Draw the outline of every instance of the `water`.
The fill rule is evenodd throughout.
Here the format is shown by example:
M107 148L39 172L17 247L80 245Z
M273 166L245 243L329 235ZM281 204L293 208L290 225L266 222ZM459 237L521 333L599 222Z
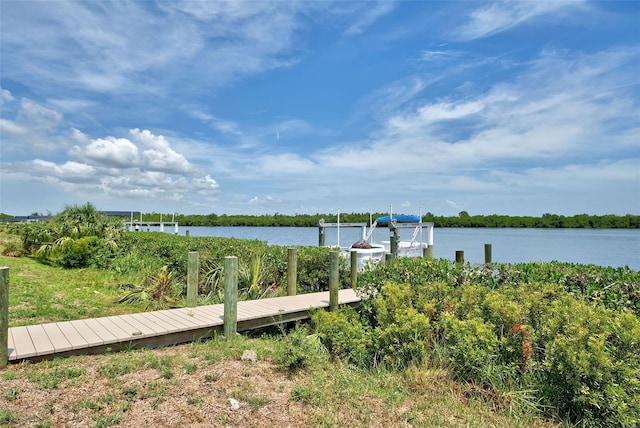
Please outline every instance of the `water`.
M640 271L640 229L525 229L503 228L436 228L434 230L434 257L454 260L456 250L464 251L465 261L475 264L484 262L484 244L492 244L492 261L506 263L556 261L617 267L626 266ZM266 242L270 245L289 246L318 245L318 227L190 227L180 226L179 235L184 235L186 230L193 236L233 237L243 239L255 239ZM340 228L340 246L346 247L362 238L360 228ZM333 228L326 228L325 245L338 245L337 229ZM377 242L389 239L388 229L380 228L375 231L371 241ZM400 229L400 239L411 240L414 229Z

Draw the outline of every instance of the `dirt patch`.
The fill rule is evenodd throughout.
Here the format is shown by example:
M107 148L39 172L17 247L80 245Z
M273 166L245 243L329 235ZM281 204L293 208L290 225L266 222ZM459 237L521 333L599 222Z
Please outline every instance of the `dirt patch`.
M4 374L1 389L0 408L14 413L14 426L31 426L48 423L52 426L71 426L75 427L116 425L122 427L201 427L234 426L243 427L302 426L309 425L302 404L290 399L295 381L285 373L277 369L272 361L221 361L212 364L198 357L190 358L187 365L174 365L169 373L147 367L117 376L104 375L111 362L106 354L79 359L75 368L83 371L80 376L68 378L52 388L46 379L33 379L33 369L28 364L10 367L11 377ZM184 354L178 355L177 348L148 351L158 357L184 359ZM234 410L231 405L230 397L239 402L239 407ZM52 371L51 376L61 375Z

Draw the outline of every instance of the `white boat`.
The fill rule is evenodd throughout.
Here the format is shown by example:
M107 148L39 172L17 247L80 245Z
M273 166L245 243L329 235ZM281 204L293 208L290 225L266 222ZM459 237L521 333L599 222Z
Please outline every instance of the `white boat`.
M343 255L348 258L353 251L357 253L357 270L361 271L380 262L384 262L388 254L398 257L423 257L425 250L433 245L433 223L423 223L420 216L406 215L391 215L377 218L368 229L366 223L335 223L327 224L322 221L318 224L323 235L323 227L338 227L338 238L340 227L362 227L362 239L346 248L341 248ZM376 228L387 226L390 239L372 243L371 239ZM400 239L400 233L401 229L414 229L410 239Z

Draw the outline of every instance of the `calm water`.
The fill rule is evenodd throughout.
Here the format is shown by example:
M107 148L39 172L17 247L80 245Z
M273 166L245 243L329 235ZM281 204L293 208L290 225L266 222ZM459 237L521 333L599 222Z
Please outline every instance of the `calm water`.
M492 261L508 263L546 261L557 261L599 265L604 266L628 266L633 269L640 270L640 230L628 230L608 229L602 230L580 229L449 228L448 228L434 228L434 257L455 260L455 250L464 250L465 260L474 264L484 262L484 243L492 244ZM289 246L318 245L318 229L314 227L303 228L287 227L180 227L179 234L183 236L188 229L191 236L211 236L261 240L271 245ZM361 238L361 230L357 228L340 228L340 245L345 247ZM338 245L336 229L326 228L325 245ZM377 229L373 237L373 241L389 240L388 229ZM411 240L413 229L400 229L400 239Z

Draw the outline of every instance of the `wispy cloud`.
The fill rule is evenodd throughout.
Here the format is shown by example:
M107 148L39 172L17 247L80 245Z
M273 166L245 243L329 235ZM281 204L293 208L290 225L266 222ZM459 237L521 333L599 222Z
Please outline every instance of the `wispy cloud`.
M345 35L352 36L361 34L376 21L383 16L391 12L396 6L397 2L389 0L385 0L387 1L371 2L367 3L361 13L359 18L354 22L350 26L345 32Z
M186 91L206 87L214 89L240 77L291 64L296 59L292 36L298 28L297 15L306 11L303 6L280 7L276 4L264 2L160 2L156 6L148 2L115 3L106 8L90 3L64 2L43 2L35 9L29 3L11 2L3 5L3 13L14 17L3 21L2 48L3 52L21 52L21 56L3 55L3 78L18 78L45 93L51 92L52 87L42 82L51 82L81 91L128 94L151 93L162 95L167 92Z
M503 1L487 3L473 10L469 13L467 22L455 29L455 33L460 40L471 40L489 36L509 29L536 18L554 13L558 13L564 10L569 10L581 7L584 2L583 0L551 1L542 1L515 0L511 1Z
M638 15L629 5L575 1L423 2L245 2L177 1L61 2L3 2L0 44L4 87L0 88L0 131L2 135L2 203L20 201L23 187L45 189L37 199L103 200L105 204L165 206L184 211L255 212L334 208L417 207L427 198L432 212L486 207L488 199L507 210L523 209L524 193L533 201L562 200L558 183L568 179L576 189L576 206L587 206L590 185L625 207L638 184L640 113L638 98L640 55L629 23Z

